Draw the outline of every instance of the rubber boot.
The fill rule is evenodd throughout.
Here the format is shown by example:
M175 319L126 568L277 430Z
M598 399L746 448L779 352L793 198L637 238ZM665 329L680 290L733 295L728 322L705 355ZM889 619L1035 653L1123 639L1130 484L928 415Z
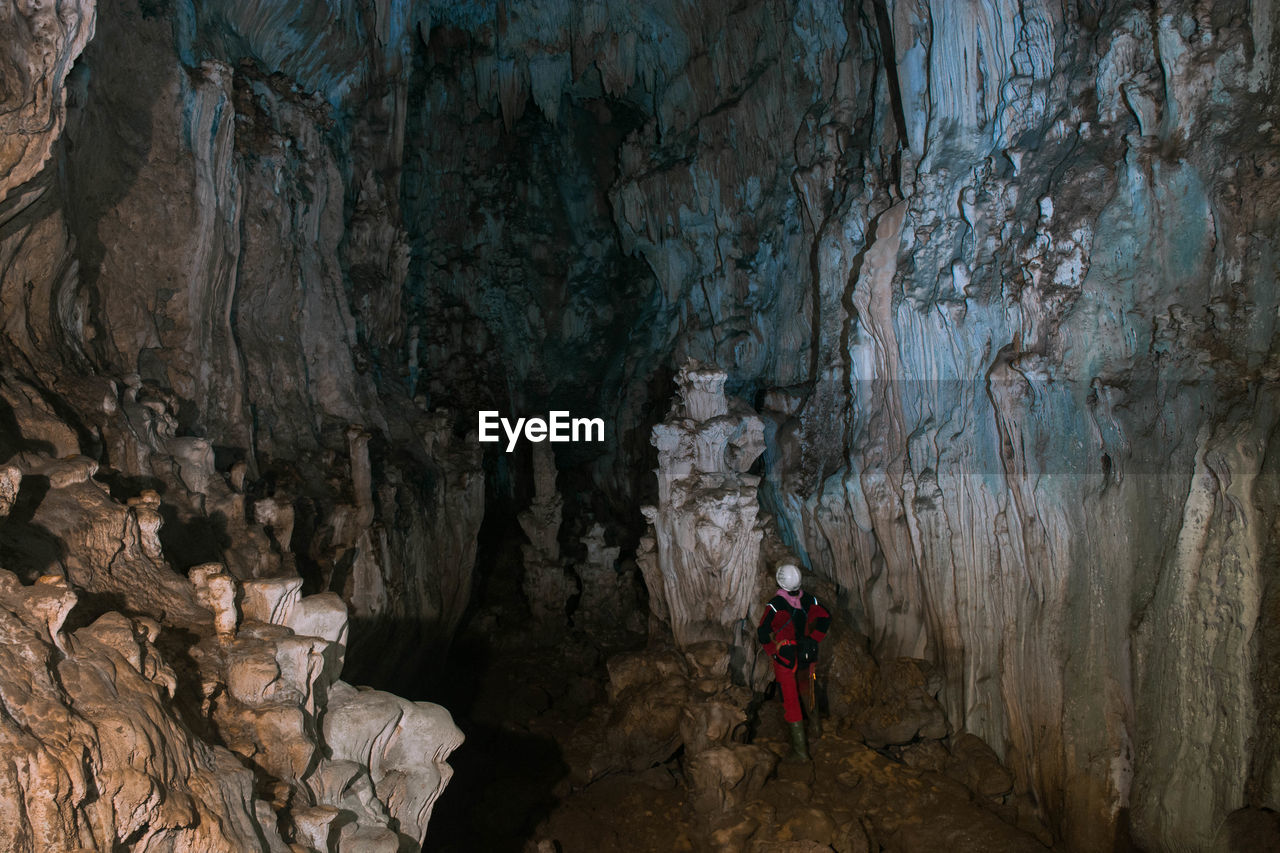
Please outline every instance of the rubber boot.
M787 758L788 762L807 762L811 760L807 748L804 723L800 722L788 723L790 738L793 749L793 754Z
M812 742L821 738L822 734L822 725L820 719L815 713L807 718L806 722L808 742Z

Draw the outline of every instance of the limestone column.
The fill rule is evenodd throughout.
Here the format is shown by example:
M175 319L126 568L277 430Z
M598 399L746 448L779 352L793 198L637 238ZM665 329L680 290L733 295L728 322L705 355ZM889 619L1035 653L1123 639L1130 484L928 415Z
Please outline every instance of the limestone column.
M637 558L648 587L653 620L667 624L680 648L702 641L732 642L735 622L749 616L757 591L763 534L757 498L758 477L747 472L764 447L762 420L743 402L725 397L726 372L690 360L678 373L679 395L666 420L654 428L651 441L658 449L659 504L641 508L650 524Z

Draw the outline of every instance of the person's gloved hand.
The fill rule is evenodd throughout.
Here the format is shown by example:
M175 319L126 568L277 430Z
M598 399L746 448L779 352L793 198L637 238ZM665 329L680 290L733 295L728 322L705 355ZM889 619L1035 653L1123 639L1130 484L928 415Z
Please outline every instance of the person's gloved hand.
M796 645L792 644L788 644L780 647L776 656L776 659L785 666L789 668L796 668L798 659L798 649Z
M816 661L818 656L818 642L809 637L804 637L798 640L799 660L806 663L810 663Z

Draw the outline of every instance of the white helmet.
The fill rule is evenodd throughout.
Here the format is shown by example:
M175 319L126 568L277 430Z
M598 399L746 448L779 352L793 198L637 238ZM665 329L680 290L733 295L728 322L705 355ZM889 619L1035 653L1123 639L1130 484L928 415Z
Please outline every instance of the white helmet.
M801 575L799 569L793 564L787 563L782 565L777 569L775 577L779 586L786 591L793 592L799 589L801 584Z

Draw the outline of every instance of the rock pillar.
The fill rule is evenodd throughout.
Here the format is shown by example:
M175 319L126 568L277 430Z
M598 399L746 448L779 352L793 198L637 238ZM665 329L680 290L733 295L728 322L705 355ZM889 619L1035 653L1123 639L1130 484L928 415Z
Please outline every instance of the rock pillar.
M763 535L757 498L758 477L747 472L763 449L763 422L745 403L725 397L726 372L691 361L677 375L678 397L667 419L654 428L651 441L658 449L659 504L641 508L650 524L637 558L649 591L652 616L668 626L680 648L705 640L732 642L735 623L748 616L756 595L761 562L760 547Z

